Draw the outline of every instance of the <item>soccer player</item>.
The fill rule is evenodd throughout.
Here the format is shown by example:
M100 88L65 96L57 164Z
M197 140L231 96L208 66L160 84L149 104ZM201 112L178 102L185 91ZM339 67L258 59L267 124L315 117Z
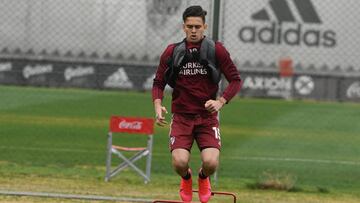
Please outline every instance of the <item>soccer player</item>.
M217 115L219 110L233 98L237 94L241 87L241 79L236 67L230 57L229 53L220 42L215 42L204 35L204 31L208 28L205 22L205 17L207 13L201 6L190 6L183 12L183 31L185 32L186 38L181 42L169 45L165 50L161 56L160 61L153 84L152 95L156 116L156 123L160 126L164 126L168 123L165 119L166 108L162 105L163 93L164 89L167 84L173 88L172 97L172 116L169 135L170 140L169 145L172 156L172 164L175 171L181 176L180 191L180 197L185 202L190 202L192 199L192 172L189 166L190 154L194 140L195 140L201 152L201 167L198 172L198 194L201 202L208 202L211 196L211 186L209 176L215 172L218 166L221 145L219 123ZM220 73L223 73L229 83L222 95L217 98L217 94L219 87Z

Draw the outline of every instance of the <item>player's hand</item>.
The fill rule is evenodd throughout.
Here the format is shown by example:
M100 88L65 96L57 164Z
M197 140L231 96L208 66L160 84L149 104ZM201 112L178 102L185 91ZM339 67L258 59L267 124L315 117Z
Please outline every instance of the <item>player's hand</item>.
M205 104L205 106L206 110L207 110L212 113L218 112L223 106L226 102L226 101L218 99L219 100L208 100Z
M155 115L156 120L156 124L159 126L163 127L164 126L169 123L165 120L165 118L164 114L166 113L167 114L168 112L165 107L160 104L162 103L156 102L155 103L155 111L156 117Z

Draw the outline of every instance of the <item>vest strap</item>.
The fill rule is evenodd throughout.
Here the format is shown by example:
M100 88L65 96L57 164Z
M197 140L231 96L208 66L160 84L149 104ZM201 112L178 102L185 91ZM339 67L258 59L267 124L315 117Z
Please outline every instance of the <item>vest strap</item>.
M181 67L186 63L189 58L194 58L189 56L188 55L186 47L186 38L184 40L176 44L171 57L170 56L167 62L168 67L165 73L165 80L168 85L174 89L176 82ZM199 63L208 69L209 77L213 83L218 84L221 78L221 71L217 68L216 63L215 46L215 42L209 38L205 37L201 42L200 51Z

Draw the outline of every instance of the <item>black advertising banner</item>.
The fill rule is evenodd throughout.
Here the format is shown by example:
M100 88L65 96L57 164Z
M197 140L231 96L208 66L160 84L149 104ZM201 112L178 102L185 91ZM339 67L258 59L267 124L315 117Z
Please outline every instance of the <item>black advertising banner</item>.
M76 87L81 88L104 89L137 90L143 91L151 89L156 70L155 66L142 65L89 63L28 60L0 59L0 84L57 87ZM337 101L360 101L360 77L356 76L347 76L304 74L295 73L292 77L282 77L278 72L260 71L240 70L241 76L243 81L243 85L239 95L243 97L277 98L286 99L307 99Z
M339 91L344 92L341 90L339 90L339 81L343 79L343 77L327 76L322 75L306 74L297 74L295 73L293 77L281 77L279 73L273 72L262 72L240 71L243 80L243 84L242 88L240 92L240 96L251 97L265 97L269 98L298 99L331 100L338 100ZM349 98L345 98L342 100L349 100Z
M323 99L327 100L327 96L326 98L327 92L325 91L328 91L326 85L327 79L322 77L317 76L305 75L296 75L294 76L293 89L293 94L294 98L301 99L316 99L320 100Z
M343 78L340 82L339 100L343 101L347 101L360 102L360 77L355 78L355 77L353 78Z
M241 71L241 76L243 80L243 85L239 95L249 97L265 97L286 98L290 98L292 93L292 78L288 77L280 77L279 74L275 73L248 72L247 72Z
M64 62L48 61L0 59L0 84L22 85L56 87L77 87L81 88L108 89L117 89L140 90L149 89L152 85L152 81L154 77L155 67L151 66L139 65L103 64L93 63Z
M22 71L23 73L23 62L18 60L17 61L9 60L0 60L0 84L4 84L21 85L25 85L26 83L23 76Z

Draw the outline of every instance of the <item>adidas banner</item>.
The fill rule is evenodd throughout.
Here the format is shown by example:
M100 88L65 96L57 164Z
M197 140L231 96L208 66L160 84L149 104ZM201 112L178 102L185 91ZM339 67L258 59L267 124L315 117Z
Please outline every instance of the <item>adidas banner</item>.
M357 11L360 6L360 0L349 0L345 1L337 0L228 0L223 2L223 11L222 32L222 40L237 63L240 68L250 64L254 66L261 63L263 67L256 68L267 68L278 61L280 57L290 56L294 61L295 68L302 70L320 71L345 70L360 71L360 58L358 55L360 48L358 41L360 12Z

